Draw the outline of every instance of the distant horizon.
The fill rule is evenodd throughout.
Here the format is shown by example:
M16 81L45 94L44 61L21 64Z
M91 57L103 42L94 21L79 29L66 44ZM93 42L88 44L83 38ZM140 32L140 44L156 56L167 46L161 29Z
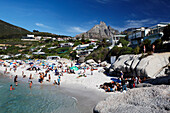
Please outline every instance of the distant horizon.
M32 0L26 1L28 0L7 0L2 2L0 8L1 12L0 14L1 18L0 19L13 25L21 27L30 31L37 30L41 32L46 32L53 33L59 35L74 36L81 33L86 32L96 25L101 23L99 22L101 21L105 22L108 27L109 25L120 32L129 28L150 27L157 24L161 22L170 22L170 17L169 13L170 9L170 0L118 0L120 1L112 0L81 0L83 1L75 0L74 2L71 0L55 1L57 0L50 0L50 2L45 0L35 0L37 1Z

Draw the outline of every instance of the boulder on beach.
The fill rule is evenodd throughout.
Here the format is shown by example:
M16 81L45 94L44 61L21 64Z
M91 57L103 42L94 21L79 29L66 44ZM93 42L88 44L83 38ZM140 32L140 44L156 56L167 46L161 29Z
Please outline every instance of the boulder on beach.
M165 74L164 73L160 74L160 72L166 68L169 63L170 52L166 52L168 53L156 53L152 55L146 56L148 57L141 58L141 54L139 55L124 55L120 56L112 66L113 69L117 71L122 71L126 73L131 73L131 75L136 76L142 76L146 77L155 78L159 76L165 76Z
M107 98L103 101L99 102L94 109L94 113L168 113L170 110L170 106L169 102L170 98L169 94L170 90L170 86L168 85L160 85L162 86L157 86L141 88L137 88L129 90L125 93L126 92L120 93L116 93Z

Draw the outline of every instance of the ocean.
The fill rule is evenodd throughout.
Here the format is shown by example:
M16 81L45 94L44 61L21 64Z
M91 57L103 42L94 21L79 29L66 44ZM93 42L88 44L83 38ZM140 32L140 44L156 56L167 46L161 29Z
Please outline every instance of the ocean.
M29 84L25 82L21 81L20 80L17 87L16 87L13 82L13 79L10 79L10 77L0 74L0 113L80 113L80 110L78 109L76 99L63 93L61 88L57 86L41 85L33 85L31 89L29 88ZM11 91L9 90L10 86L11 83L15 89Z

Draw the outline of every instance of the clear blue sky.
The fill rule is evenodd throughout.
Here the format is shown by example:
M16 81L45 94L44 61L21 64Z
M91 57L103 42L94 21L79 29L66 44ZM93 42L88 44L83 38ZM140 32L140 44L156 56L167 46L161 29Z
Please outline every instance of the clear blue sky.
M160 22L170 22L170 0L1 0L0 5L0 19L15 25L22 27L31 31L35 29L40 31L53 33L63 35L75 36L77 34L87 31L95 25L100 23L100 21L104 21L108 25L109 25L118 30L122 30L133 27L139 27L144 26L146 27L154 25Z

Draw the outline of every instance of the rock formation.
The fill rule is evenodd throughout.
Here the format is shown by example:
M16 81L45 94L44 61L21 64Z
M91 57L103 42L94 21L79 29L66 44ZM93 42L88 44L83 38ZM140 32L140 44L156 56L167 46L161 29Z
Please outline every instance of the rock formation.
M169 64L169 60L170 54L169 52L165 53L156 53L152 55L150 55L146 57L141 59L142 54L138 55L124 55L120 56L112 66L112 69L115 70L119 71L122 70L124 72L131 73L131 75L136 76L136 75L140 76L151 77L149 78L154 78L165 75L165 67Z
M79 37L82 38L83 34L85 38L95 38L99 39L108 38L112 37L114 34L118 34L118 31L114 29L110 26L107 26L104 22L100 22L100 24L99 25L95 25L93 28L88 31L84 33L82 33L78 35L74 36L77 37Z
M98 103L94 110L95 113L168 113L170 110L170 106L169 102L170 98L169 94L170 90L170 86L168 85L160 85L162 86L157 86L141 88L137 88L129 90L125 93L116 93L112 95L105 100Z

